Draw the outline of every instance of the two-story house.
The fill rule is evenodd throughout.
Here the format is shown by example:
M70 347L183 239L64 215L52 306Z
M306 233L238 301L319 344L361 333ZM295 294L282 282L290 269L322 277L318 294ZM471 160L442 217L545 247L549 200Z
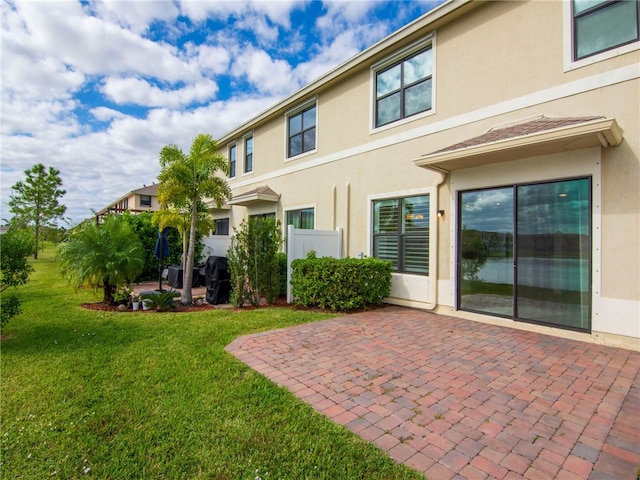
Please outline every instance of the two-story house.
M102 217L110 213L122 213L126 211L133 213L138 213L150 211L152 212L160 210L160 205L157 195L157 191L159 184L154 184L136 189L129 192L100 210L96 214L96 220L99 224L102 220Z
M271 215L298 228L343 229L344 256L366 255L391 260L394 270L390 303L438 311L461 317L505 324L616 345L640 346L640 50L638 1L489 2L449 0L231 131L217 141L231 163L233 198L225 210L212 210L215 218L233 228L250 215Z

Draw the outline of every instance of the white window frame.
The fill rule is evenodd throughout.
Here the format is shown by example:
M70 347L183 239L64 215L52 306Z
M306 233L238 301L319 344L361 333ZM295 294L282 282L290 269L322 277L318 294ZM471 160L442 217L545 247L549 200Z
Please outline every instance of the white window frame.
M317 153L319 136L318 133L319 129L318 118L319 104L317 95L310 100L299 105L297 107L286 112L284 116L284 154L285 162L296 160L312 154ZM289 118L298 114L314 105L315 105L315 148L297 155L289 157ZM254 145L254 151L255 149L255 143Z
M238 153L237 142L232 142L234 143L230 143L227 147L227 154L229 163L231 164L231 152L234 147L235 149L236 156L235 161L235 174L233 175L230 174L228 178L231 179L237 178L238 174Z
M411 189L368 195L367 198L367 256L373 257L373 230L374 226L373 209L373 205L374 201L427 195L430 197L429 212L429 246L428 269L429 273L426 275L407 272L393 272L394 276L418 277L425 279L433 278L432 274L437 271L433 263L438 261L435 248L437 245L437 233L438 229L434 222L440 221L437 215L437 188L433 187L427 188Z
M613 58L617 56L632 52L640 49L640 40L632 43L617 47L579 60L574 60L574 51L573 12L573 0L562 1L563 9L563 46L564 72L566 72L590 65Z
M242 147L243 145L243 150L242 154L243 162L242 175L252 175L255 168L255 137L252 131L243 136ZM252 167L250 171L246 171L246 164L247 156L246 147L246 143L249 138L253 139L252 163Z
M371 66L370 73L370 133L377 133L436 114L436 92L437 76L436 67L437 63L436 58L436 33L432 32L418 41L399 51L379 62ZM431 47L432 57L431 89L431 109L376 127L376 81L378 72L430 46Z
M283 222L282 220L283 227L283 231L286 236L287 227L286 223L288 212L298 211L306 209L314 209L314 222L313 229L316 229L317 221L317 208L315 202L310 204L306 204L288 207L283 209Z

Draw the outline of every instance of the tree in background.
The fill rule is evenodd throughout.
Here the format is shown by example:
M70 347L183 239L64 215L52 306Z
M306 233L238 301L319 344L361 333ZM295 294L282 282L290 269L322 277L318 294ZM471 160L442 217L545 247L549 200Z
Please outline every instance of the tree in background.
M157 279L158 275L158 260L153 253L158 236L158 229L157 225L153 223L154 214L150 212L144 212L137 214L133 214L125 211L122 215L130 225L142 244L145 254L144 267L142 271L135 281L145 281ZM181 258L181 254L179 246L181 241L178 231L171 229L168 236L170 247L170 252L169 257L164 259L165 264L179 264Z
M62 273L77 287L87 284L95 289L102 286L104 291L103 302L109 304L115 304L114 295L118 287L130 284L143 271L145 254L142 244L125 217L118 215L108 215L103 224L99 225L92 221L86 221L71 232L67 240L58 246L58 258L60 262Z
M60 204L59 199L67 192L60 188L62 184L59 171L52 167L47 168L40 163L24 171L26 177L24 181L20 181L13 185L11 197L8 203L17 223L34 227L35 247L33 251L34 259L37 259L39 242L41 229L47 227L55 227L55 222L63 216L66 211L66 206Z
M10 228L1 238L0 259L0 329L5 327L10 318L20 313L20 300L15 290L18 286L26 284L33 269L29 263L28 258L33 251L33 239L30 233L23 229Z
M198 213L205 198L212 199L219 208L225 199L231 197L231 191L225 179L229 171L229 163L223 156L219 154L217 144L209 134L200 134L193 140L189 153L185 154L182 150L175 145L167 145L161 149L159 161L161 168L159 179L158 195L161 205L189 212L189 234L188 249L184 267L182 303L189 305L193 303L192 288L193 271L198 223ZM217 175L219 171L223 173L224 177Z

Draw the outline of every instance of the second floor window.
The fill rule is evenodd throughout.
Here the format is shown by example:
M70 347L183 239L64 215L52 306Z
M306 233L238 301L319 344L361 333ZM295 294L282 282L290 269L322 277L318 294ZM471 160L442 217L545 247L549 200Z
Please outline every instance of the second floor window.
M639 14L640 8L637 0L612 1L608 0L573 0L573 9L574 60L577 60L639 40Z
M376 94L375 103L375 126L379 127L416 114L430 110L432 106L432 46L413 54L381 70L376 72L375 87Z
M253 136L245 137L245 156L244 169L244 173L248 173L253 171Z
M237 149L236 145L232 145L229 149L229 155L230 169L229 178L234 178L236 175L237 150Z
M144 207L151 207L152 203L151 196L149 195L141 195L140 198L140 205Z
M316 105L314 104L302 110L288 116L287 122L288 126L287 130L288 142L287 157L293 157L312 150L316 149Z

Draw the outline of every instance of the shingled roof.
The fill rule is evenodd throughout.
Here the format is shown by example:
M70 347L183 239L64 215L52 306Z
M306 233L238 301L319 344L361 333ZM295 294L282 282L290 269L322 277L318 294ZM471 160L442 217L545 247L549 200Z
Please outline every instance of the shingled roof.
M526 122L504 127L493 128L484 134L463 141L434 152L431 154L441 153L458 150L466 148L500 141L531 134L579 124L593 120L601 119L606 117L600 116L580 117L551 118L542 116L542 117Z
M521 123L493 128L485 133L462 141L424 155L413 161L418 166L443 171L449 171L536 156L569 151L584 148L617 146L622 141L623 135L615 120L601 116L571 117L553 117L541 116Z
M264 186L236 195L226 203L230 205L247 205L258 202L279 202L280 195L268 186Z

